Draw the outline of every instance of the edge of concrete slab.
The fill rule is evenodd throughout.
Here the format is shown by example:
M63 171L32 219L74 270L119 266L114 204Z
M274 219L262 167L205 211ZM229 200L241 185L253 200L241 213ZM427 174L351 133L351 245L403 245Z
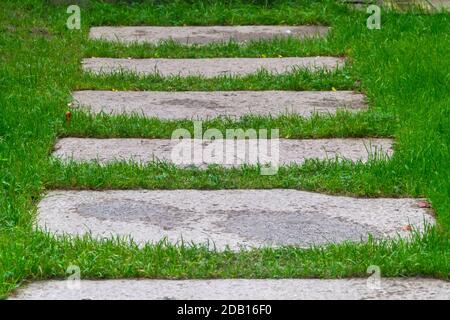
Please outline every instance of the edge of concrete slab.
M186 45L197 45L219 42L225 42L232 41L238 43L243 43L249 41L268 40L278 38L289 38L300 39L318 37L324 37L329 31L329 27L312 25L296 26L268 25L249 25L247 26L185 26L181 27L173 26L129 26L113 27L109 26L97 27L91 27L89 34L89 39L126 43L150 43L156 45L163 41L169 40Z
M370 159L389 158L393 152L393 139L375 138L359 139L355 138L309 139L239 139L220 139L217 135L215 140L203 139L190 139L186 137L182 140L176 138L172 139L113 138L107 139L85 138L63 138L57 141L52 156L67 162L89 162L93 161L102 164L118 161L130 161L142 164L148 163L163 162L171 163L183 167L195 166L204 169L213 164L229 167L239 167L245 164L255 165L259 164L264 165L269 164L273 167L294 164L303 164L307 159L360 161L366 162Z
M96 239L107 239L118 236L126 240L131 239L137 244L157 243L164 239L169 243L176 245L194 243L198 245L207 245L209 249L224 250L227 246L232 250L236 250L271 246L291 245L306 248L312 245L325 245L334 243L367 241L369 234L376 239L409 239L416 233L422 233L435 224L435 220L428 209L419 207L419 199L401 198L356 198L345 196L334 196L291 189L262 189L196 190L116 190L94 191L66 191L58 190L49 192L38 205L38 227L48 232L60 235L82 236L89 233Z
M21 288L11 295L10 300L58 300L62 299L71 300L126 300L130 299L137 300L387 300L450 300L450 282L441 280L422 278L381 278L379 282L361 278L353 278L351 279L229 279L205 280L147 280L143 279L119 280L81 280L78 288L70 287L71 282L53 280L32 283Z
M292 73L299 69L315 72L321 70L330 71L338 69L344 66L345 62L345 58L324 56L316 57L297 57L275 58L212 58L190 59L133 59L111 58L86 58L82 60L82 68L86 72L103 75L121 72L126 72L139 75L158 75L163 77L178 76L184 77L191 76L201 76L209 78L223 76L243 76L257 73L264 70L272 74Z
M189 119L193 120L223 117L237 118L249 115L277 116L281 115L292 114L309 117L315 114L334 114L339 110L354 112L367 109L364 95L351 91L216 91L188 91L176 92L154 91L116 91L84 90L72 92L72 108L85 110L93 114L103 113L112 115L125 114L168 120Z
M450 0L342 0L341 2L348 5L353 7L359 10L366 10L368 6L373 4L386 9L399 11L403 12L416 7L420 9L425 13L432 14L442 12L450 12Z

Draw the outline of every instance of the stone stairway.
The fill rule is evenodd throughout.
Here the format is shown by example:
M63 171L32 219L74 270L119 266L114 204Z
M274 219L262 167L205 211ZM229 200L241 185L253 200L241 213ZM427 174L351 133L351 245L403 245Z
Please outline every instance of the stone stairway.
M434 218L414 199L364 199L320 194L295 190L274 189L270 190L177 190L50 191L39 205L38 225L52 233L78 235L89 233L98 238L121 236L129 237L140 244L159 241L165 237L169 242L180 244L182 238L187 243L208 244L215 249L291 245L303 247L348 241L364 241L371 235L378 239L409 238L412 229L422 233L427 225L434 225ZM51 281L32 284L18 292L13 298L24 299L44 298L145 299L286 299L448 298L450 291L448 283L430 279L383 279L383 288L377 291L367 288L365 279L318 280L310 279L260 280L126 280L82 281L80 290L68 290L63 281ZM340 108L356 112L366 107L363 95L347 91L297 92L282 91L202 92L114 92L89 90L74 92L73 107L87 109L94 113L134 114L168 120L183 119L208 119L225 116L297 114L306 117L316 112L333 114ZM143 75L176 76L240 76L254 73L263 69L273 73L286 73L300 68L312 71L336 69L344 65L345 59L334 57L292 57L284 58L145 59L88 58L83 60L83 69L94 74L107 74L126 71ZM288 36L300 38L324 36L329 28L302 26L294 27L264 26L214 27L97 27L91 29L90 38L109 41L152 43L169 40L186 44L202 44L231 40L239 42ZM168 139L108 139L64 138L57 142L53 156L66 161L86 162L95 161L105 164L118 160L146 163L157 160L204 168L209 164L222 163L216 158L175 162L172 155L175 141ZM313 139L307 140L279 139L280 165L302 163L308 159L345 159L349 161L366 161L371 157L390 157L393 152L391 139ZM250 158L248 152L240 155L234 145L224 153L232 159L231 167L246 164L264 164L265 157ZM228 140L199 141L202 147L222 147ZM197 145L196 139L184 139L184 144Z

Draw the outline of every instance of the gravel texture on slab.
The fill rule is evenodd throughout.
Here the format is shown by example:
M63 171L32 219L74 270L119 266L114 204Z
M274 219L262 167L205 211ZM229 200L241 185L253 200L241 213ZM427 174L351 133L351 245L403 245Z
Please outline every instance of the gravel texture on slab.
M425 208L421 208L418 199L362 198L335 196L289 189L253 190L121 190L99 191L50 191L38 205L38 225L43 229L56 234L83 235L90 232L95 238L107 238L118 236L133 240L141 244L148 242L154 243L166 238L171 243L180 245L182 238L185 243L209 244L210 249L224 250L227 246L236 251L241 247L256 247L290 245L305 247L350 241L357 242L367 240L369 234L378 239L402 237L408 239L412 229L422 233L428 225L434 225L434 219Z
M448 300L450 296L450 283L446 281L421 278L382 278L378 280L372 278L366 279L361 278L357 279L228 279L206 280L99 280L81 280L78 284L65 281L46 281L33 283L18 290L11 298L21 300L39 300L44 299L55 300L66 299L117 300L121 299L146 300L252 300L365 300L387 299L392 300ZM216 312L211 310L212 315Z
M122 114L135 114L149 118L154 117L167 120L188 119L207 119L219 117L241 117L247 115L253 115L257 116L268 115L277 116L283 114L296 114L304 117L308 117L315 113L326 114L335 114L337 110L357 111L365 108L364 95L350 91L245 91L183 92L139 91L106 91L86 90L73 92L73 107L81 107L95 114L102 113L117 115Z
M294 72L299 69L305 69L313 72L321 70L331 71L344 65L344 59L335 57L288 57L286 58L212 58L190 59L132 59L110 58L86 58L82 60L82 66L84 71L96 74L108 74L122 72L129 72L141 75L159 75L164 77L175 76L180 76L184 77L191 76L216 77L221 76L243 76L256 73L262 70L265 70L273 74L278 74Z
M91 27L89 35L90 38L116 42L129 43L150 43L155 45L168 40L183 44L206 44L216 42L226 42L231 41L240 43L248 41L266 40L290 37L299 39L325 36L328 32L330 28L323 26L272 26L268 25L260 26L254 25L252 26L191 26L177 27L155 26L134 26L112 27L108 26L100 27Z
M345 159L355 161L366 161L371 157L379 159L392 156L392 139L355 139L351 138L343 139L307 139L303 140L289 139L258 139L251 137L251 139L231 139L231 133L226 140L216 136L217 140L193 139L187 138L180 141L177 136L173 139L150 139L128 138L97 139L93 138L62 138L55 145L53 156L66 161L75 161L79 162L96 161L103 164L115 161L132 161L140 163L145 163L157 161L169 162L184 167L193 165L204 168L212 164L221 165L225 167L238 167L244 164L271 164L275 166L294 164L301 164L308 159ZM256 131L246 131L250 134L252 132L256 135ZM234 131L236 136L240 135L238 131ZM242 129L241 133L245 133Z

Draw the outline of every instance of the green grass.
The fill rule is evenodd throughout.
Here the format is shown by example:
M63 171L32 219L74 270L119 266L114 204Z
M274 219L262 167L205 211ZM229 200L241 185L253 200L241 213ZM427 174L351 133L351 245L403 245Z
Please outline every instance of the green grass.
M227 169L217 166L211 166L204 170L192 168L179 168L164 162L150 164L143 166L135 163L125 162L116 162L105 166L97 163L78 164L74 163L64 164L58 161L54 161L48 172L46 186L52 189L131 189L135 188L158 189L226 189L237 188L258 189L283 188L309 190L327 193L352 195L369 197L380 196L399 197L409 195L421 196L424 189L418 189L415 182L402 175L392 163L378 157L370 160L368 164L329 160L325 161L310 160L301 166L281 166L275 176L261 176L259 167L253 166L248 166L241 168Z
M24 281L65 277L65 270L71 264L79 265L84 278L148 277L152 278L289 277L334 277L365 276L368 265L379 265L383 276L424 276L448 278L450 267L450 55L450 14L382 13L382 30L367 30L364 12L352 11L334 1L196 1L147 1L142 4L113 4L94 1L82 10L82 31L66 30L66 6L54 6L45 1L32 0L14 1L0 2L0 297L4 297ZM46 190L56 188L83 189L138 188L290 188L361 196L426 197L432 204L440 225L409 243L398 241L335 245L304 250L293 248L251 250L236 253L207 251L204 247L183 248L162 244L139 248L121 241L97 241L86 239L55 238L32 229L37 203ZM396 138L395 154L392 161L371 161L367 164L335 163L309 161L304 166L282 167L277 176L259 176L257 168L229 169L212 167L207 170L181 169L165 164L142 166L118 162L104 167L94 164L63 164L48 157L58 136L117 137L169 137L174 127L191 127L188 122L101 115L96 117L80 111L74 112L70 125L64 121L71 90L85 89L152 90L328 90L332 89L354 89L367 95L370 109L360 114L339 113L335 116L316 116L308 120L293 116L270 117L247 117L234 122L228 119L211 120L203 127L216 127L222 130L229 127L280 127L282 136L294 138L383 136ZM289 56L318 54L347 55L349 66L337 72L313 74L301 71L287 75L275 76L264 73L242 78L181 78L139 77L127 74L100 77L81 73L81 58L90 56L183 57ZM168 43L157 46L124 46L87 40L88 27L92 25L125 25L144 24L167 25L232 24L299 24L322 23L333 27L327 40L258 42L240 47L232 43L202 47L186 47Z
M88 73L82 75L75 85L75 89L80 90L96 89L97 90L126 90L183 91L248 90L332 90L333 86L336 90L357 89L358 82L352 78L347 69L330 72L322 71L314 74L306 71L300 70L289 74L277 75L272 75L266 72L262 71L256 74L242 77L226 76L205 79L193 76L183 78L178 76L163 78L159 75L141 76L125 72L121 72L110 75L93 75Z
M207 278L296 278L311 277L318 278L367 277L367 268L371 265L380 266L383 277L424 275L428 277L447 278L450 255L448 239L431 231L425 236L414 235L415 240L409 243L402 241L378 242L371 240L363 244L330 245L325 248L314 248L303 250L290 247L275 249L248 250L237 253L232 251L216 252L210 247L199 245L194 247L184 246L173 246L162 241L158 244L139 247L124 239L116 239L96 241L87 236L74 240L66 238L55 239L39 232L28 238L28 233L15 232L7 235L10 240L0 242L3 263L7 272L3 273L4 290L13 290L16 283L26 278L36 280L46 279L50 277L62 279L67 277L66 270L69 265L80 265L82 277L108 279L114 278L137 277L172 279Z
M331 47L331 43L322 40L312 39L298 40L289 38L283 39L259 41L252 41L247 44L239 44L232 41L224 44L215 44L184 46L168 40L157 45L135 43L128 45L117 43L97 40L88 42L85 50L86 56L97 57L124 58L132 57L135 58L208 58L220 56L223 57L249 57L274 58L296 56L304 56L337 55L341 56L346 53L340 48Z
M279 129L280 138L316 138L339 137L392 137L398 124L393 115L380 112L365 112L353 113L340 111L335 115L320 115L316 114L307 119L294 114L286 114L274 117L266 116L256 116L250 115L242 117L236 120L228 117L218 118L202 121L202 129L214 128L219 130L225 135L226 129L275 129ZM193 134L193 122L189 120L162 120L155 118L144 118L138 114L128 115L108 115L103 113L95 115L79 110L72 113L70 122L65 122L59 137L70 136L105 138L122 137L163 138L170 138L174 129L185 128Z

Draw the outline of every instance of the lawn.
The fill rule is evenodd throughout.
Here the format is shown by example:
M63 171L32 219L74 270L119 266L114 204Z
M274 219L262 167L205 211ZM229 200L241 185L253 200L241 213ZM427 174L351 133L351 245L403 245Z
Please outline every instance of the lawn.
M366 29L366 12L351 10L337 1L289 0L270 1L168 0L113 3L86 0L81 7L81 30L67 30L67 6L56 1L22 0L5 0L0 2L0 297L5 297L22 283L40 279L65 278L68 265L80 265L82 278L285 278L316 277L324 278L365 277L368 265L379 265L383 276L420 276L448 279L450 263L450 14L438 13L433 15L418 11L402 13L383 11L380 31ZM237 252L216 252L205 247L172 246L164 242L140 247L123 239L96 241L87 237L77 239L56 237L34 228L37 204L47 189L132 189L136 188L163 189L289 188L368 197L424 197L431 203L439 225L407 242L400 240L353 243L306 249L292 247L259 249ZM276 117L246 117L239 120L218 119L205 122L202 128L280 128L280 136L287 138L348 137L394 137L395 153L392 160L374 159L366 164L345 162L309 161L301 166L282 167L276 176L261 176L255 167L232 169L213 167L206 170L182 169L163 163L143 166L131 163L116 163L103 167L96 164L64 164L49 157L56 139L65 136L90 137L148 137L169 138L176 127L192 128L189 121L164 121L133 116L92 115L82 111L74 111L70 122L65 119L71 91L84 89L129 90L354 90L367 94L369 110L357 114L317 115L309 119L289 115ZM81 72L81 59L85 57L156 57L165 58L210 57L284 57L309 55L334 55L347 57L349 65L337 71L314 74L300 70L286 75L259 74L245 77L183 78L140 77L126 73L109 76L95 76ZM88 40L89 27L97 25L212 25L217 24L324 24L333 27L327 39L306 41L292 40L260 41L240 46L234 43L190 47L168 42L157 46L145 45L128 46Z

